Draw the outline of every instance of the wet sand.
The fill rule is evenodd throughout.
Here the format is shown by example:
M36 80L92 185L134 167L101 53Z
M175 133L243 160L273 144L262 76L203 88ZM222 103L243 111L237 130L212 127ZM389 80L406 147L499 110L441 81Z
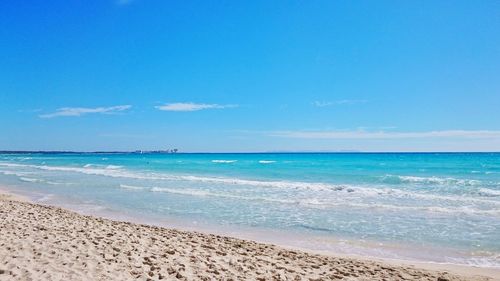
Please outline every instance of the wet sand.
M0 280L441 280L493 280L480 275L495 277L496 272L478 268L454 268L450 266L448 270L441 265L434 268L408 264L404 265L391 262L321 255L283 248L278 246L216 235L212 235L189 231L183 231L147 225L116 221L90 216L85 216L61 208L30 203L24 198L3 193L0 197Z

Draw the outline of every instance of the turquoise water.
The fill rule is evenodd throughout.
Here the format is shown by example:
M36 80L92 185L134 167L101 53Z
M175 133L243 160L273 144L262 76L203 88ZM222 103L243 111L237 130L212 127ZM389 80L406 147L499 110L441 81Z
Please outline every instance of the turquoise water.
M0 154L0 184L22 193L31 195L36 201L71 206L78 210L110 211L153 221L158 220L183 222L191 226L203 225L215 229L226 229L233 234L254 232L264 236L271 232L276 241L290 236L300 247L376 256L484 266L500 267L500 153L421 154L391 153L384 154L340 153L336 154Z

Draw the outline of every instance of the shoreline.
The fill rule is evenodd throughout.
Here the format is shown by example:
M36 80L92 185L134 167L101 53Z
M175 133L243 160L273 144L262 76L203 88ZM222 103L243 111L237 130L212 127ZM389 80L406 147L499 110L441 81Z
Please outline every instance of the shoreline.
M28 208L32 208L46 212L60 214L72 217L77 220L91 220L107 224L120 224L142 228L146 228L153 229L154 234L159 228L161 231L174 232L176 237L181 234L191 236L204 237L218 237L226 241L239 241L236 243L250 243L251 247L245 251L259 255L258 249L270 247L278 251L283 251L303 254L307 256L312 256L318 259L335 260L336 264L350 264L346 269L353 271L360 278L352 280L363 280L363 278L367 278L371 280L379 278L377 276L369 275L363 277L363 272L356 271L354 266L349 263L355 263L359 267L367 268L378 267L380 271L367 271L373 273L382 272L385 274L391 274L394 272L401 274L409 271L419 275L418 279L413 275L404 275L410 280L417 280L430 276L448 278L442 280L500 280L500 269L448 264L443 264L374 258L368 258L355 255L338 254L325 253L301 248L284 246L277 246L273 244L267 244L241 239L195 231L189 231L181 230L125 221L118 221L110 219L105 219L94 216L83 215L63 208L35 203L32 203L30 199L5 190L4 188L0 188L0 200L3 209L5 202L11 202L8 204L15 204L14 209L19 208L23 209ZM224 253L214 248L209 250L210 254ZM272 260L280 257L267 254L265 258ZM309 277L307 271L302 277ZM23 247L31 247L34 245L24 245ZM202 277L196 276L190 276L196 279ZM29 263L24 266L31 267ZM223 249L229 245L223 245ZM27 223L34 223L32 220ZM188 245L181 245L182 248ZM200 243L199 238L196 243ZM413 271L420 272L418 274ZM14 220L17 218L10 218ZM403 279L399 277L396 279Z
M471 268L480 268L500 274L500 267L482 263L463 263L461 253L453 249L449 249L430 244L418 246L404 244L352 238L343 238L327 235L309 235L300 233L286 232L270 228L254 228L246 226L222 225L216 225L201 221L169 216L158 216L150 214L145 216L122 209L116 209L111 206L80 201L75 198L71 199L50 194L19 190L15 185L2 185L7 189L26 198L33 203L58 207L84 215L104 218L117 221L124 221L186 231L191 231L238 238L239 239L256 241L280 246L289 249L330 256L367 259L398 264L418 264L432 268L444 268L455 267L460 271L467 271Z

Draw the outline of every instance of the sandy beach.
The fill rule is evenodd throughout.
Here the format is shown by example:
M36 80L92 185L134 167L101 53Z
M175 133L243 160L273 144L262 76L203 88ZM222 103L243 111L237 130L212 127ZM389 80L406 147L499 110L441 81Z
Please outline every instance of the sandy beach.
M30 203L25 198L4 193L0 197L0 280L441 280L494 280L494 273L475 268L463 271L422 269L412 265L400 265L360 259L320 255L282 248L277 246L215 235L175 230L153 226L122 222L82 215L61 208Z

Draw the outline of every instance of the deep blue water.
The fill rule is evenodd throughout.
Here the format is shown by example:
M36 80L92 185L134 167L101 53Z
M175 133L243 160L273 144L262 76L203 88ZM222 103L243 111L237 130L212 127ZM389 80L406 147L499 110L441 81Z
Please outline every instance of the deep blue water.
M33 196L35 200L52 203L70 202L76 208L103 208L153 220L160 218L189 222L199 222L217 228L255 230L262 233L269 229L275 233L291 234L313 242L317 249L328 248L330 244L345 241L363 241L368 254L396 257L500 267L500 153L429 153L425 154L397 153L370 154L360 153L320 154L306 153L301 154L0 154L0 184ZM359 246L344 247L346 252ZM340 244L332 247L338 250Z

